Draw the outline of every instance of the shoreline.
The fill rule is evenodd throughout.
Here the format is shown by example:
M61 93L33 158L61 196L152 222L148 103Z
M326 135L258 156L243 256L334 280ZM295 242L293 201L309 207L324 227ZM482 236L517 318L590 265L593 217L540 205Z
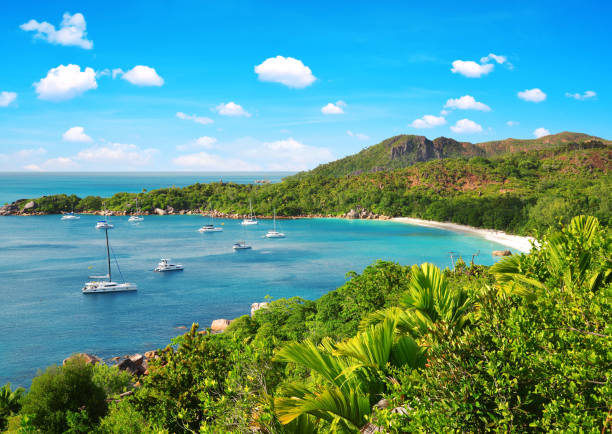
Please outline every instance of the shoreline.
M392 221L418 226L435 228L475 235L508 247L523 253L528 253L532 250L531 242L535 238L526 236L512 235L505 232L491 229L478 228L470 226L457 224L449 222L440 222L408 217L395 217L390 219Z

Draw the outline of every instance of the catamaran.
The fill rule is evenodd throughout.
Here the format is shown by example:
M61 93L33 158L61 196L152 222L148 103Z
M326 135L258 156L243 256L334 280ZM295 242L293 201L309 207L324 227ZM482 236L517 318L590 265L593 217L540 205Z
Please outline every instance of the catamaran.
M108 274L103 276L90 276L90 279L97 279L85 283L84 287L82 289L82 294L105 293L124 292L137 290L137 285L128 282L118 283L112 281L110 258L110 252L108 234L108 229L105 229L106 245L108 270ZM107 280L96 280L98 279L109 279Z
M241 240L243 241L239 241L233 244L233 249L236 250L245 250L250 249L253 247L245 242L247 241Z
M141 211L138 205L138 200L136 197L136 213L132 214L128 220L130 222L140 222L144 221L144 217L141 215Z
M162 258L158 264L158 266L153 270L156 272L180 271L184 269L183 265L179 264L173 264L169 263L170 259L166 259Z
M275 210L274 208L273 226L273 230L269 231L268 232L265 236L267 238L284 238L285 234L276 230L276 217Z
M200 229L197 230L200 232L219 232L223 231L223 227L215 227L214 224L214 218L211 210L210 219L211 217L211 222L212 223L203 225Z
M253 213L253 209L251 200L249 199L250 210L249 217L245 219L240 223L243 225L254 225L258 224L258 220L256 218Z
M110 217L107 222L107 219L104 219L97 221L96 225L96 229L103 229L105 230L114 228L114 225L110 223ZM107 215L107 211L105 205L104 206L104 213L105 217Z

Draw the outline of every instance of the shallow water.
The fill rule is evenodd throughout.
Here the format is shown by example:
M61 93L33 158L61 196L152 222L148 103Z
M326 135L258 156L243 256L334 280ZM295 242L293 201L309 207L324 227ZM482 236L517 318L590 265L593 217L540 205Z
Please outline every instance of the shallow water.
M251 303L263 301L266 294L275 298L297 296L314 299L342 284L348 271L359 271L377 259L393 260L404 264L432 262L441 267L450 266L449 250L458 252L467 259L480 250L477 263L492 264L491 251L502 247L479 237L393 222L328 219L279 220L280 229L288 235L286 239L266 239L262 237L273 222L262 220L258 226L242 227L237 220L216 220L217 225L223 224L224 232L199 234L196 229L211 220L200 216L146 216L144 223L130 224L125 217L112 217L115 229L109 231L111 245L125 279L138 285L138 293L83 295L80 289L90 274L106 274L104 233L93 228L98 217L85 215L76 221L61 221L59 215L24 217L0 217L0 385L10 380L13 384L28 386L36 371L61 360L75 352L90 352L104 358L149 350L165 346L171 338L184 332L178 328L198 321L204 328L217 318L232 318L249 313ZM186 266L183 272L165 273L151 272L161 256ZM233 252L233 242L244 238L253 246L252 250ZM113 262L113 278L121 280Z

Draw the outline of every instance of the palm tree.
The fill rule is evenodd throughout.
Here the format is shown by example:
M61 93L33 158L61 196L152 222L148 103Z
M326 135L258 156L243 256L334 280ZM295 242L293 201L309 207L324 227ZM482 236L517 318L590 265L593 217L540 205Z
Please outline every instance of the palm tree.
M11 384L7 382L0 390L0 429L4 429L4 422L7 417L18 412L21 408L21 401L26 390L20 387L11 392Z

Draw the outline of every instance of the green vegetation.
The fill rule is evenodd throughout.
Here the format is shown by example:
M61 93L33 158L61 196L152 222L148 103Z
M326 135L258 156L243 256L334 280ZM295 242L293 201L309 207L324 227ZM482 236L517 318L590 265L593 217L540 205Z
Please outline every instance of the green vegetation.
M228 214L247 214L250 198L259 214L272 215L273 208L281 216L320 215L340 216L353 209L364 209L376 214L390 216L408 216L439 221L446 221L525 234L568 223L575 215L586 214L596 216L603 225L609 225L612 213L612 179L611 175L612 147L601 141L563 142L572 139L583 140L591 137L564 133L537 141L507 142L505 148L497 143L496 149L533 149L527 152L506 153L486 158L491 152L441 138L431 143L433 153L440 153L440 158L450 155L455 157L413 163L420 160L405 156L414 154L409 145L425 138L416 136L399 136L367 149L358 154L285 179L280 183L268 185L241 185L230 183L197 184L183 188L166 188L138 194L118 193L109 198L56 195L36 199L36 211L50 213L69 211L99 211L104 203L111 211L132 212L137 204L145 211L153 212L155 208L181 210L214 210ZM392 149L407 150L391 162L377 167ZM550 138L560 137L557 143ZM433 145L443 143L438 149Z
M380 427L386 432L522 432L529 431L604 432L612 428L612 358L612 234L594 217L578 216L560 230L548 231L531 254L507 257L492 267L468 266L461 260L455 270L441 270L430 264L408 267L383 261L370 265L360 274L350 273L346 284L313 302L297 298L275 300L252 316L237 318L223 334L199 333L197 324L148 364L149 374L140 378L133 394L107 406L104 399L128 388L127 377L113 368L85 365L78 360L63 367L51 367L34 380L20 410L17 403L4 413L21 432L98 432L102 433L189 432L345 433ZM0 409L8 408L5 402L22 402L18 392L14 398L6 401L0 393Z

